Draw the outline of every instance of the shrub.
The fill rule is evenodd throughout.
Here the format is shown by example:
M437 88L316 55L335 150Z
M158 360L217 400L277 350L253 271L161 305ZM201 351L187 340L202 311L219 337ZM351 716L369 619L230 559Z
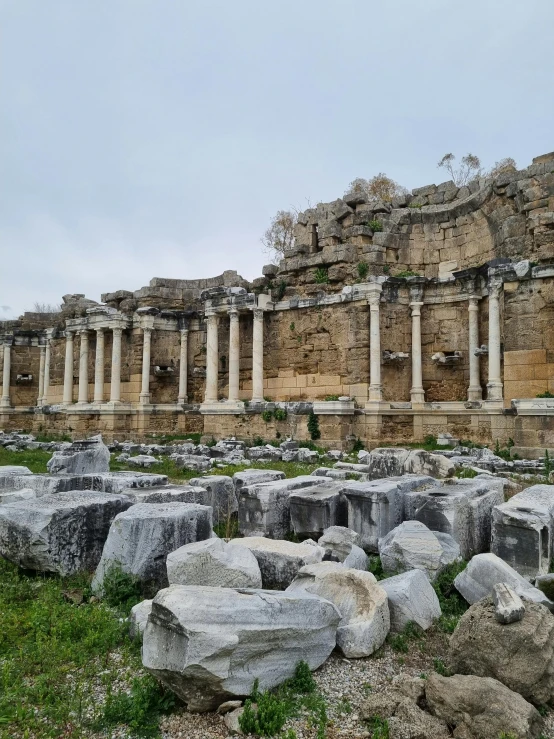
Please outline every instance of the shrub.
M419 277L419 273L415 272L411 270L405 270L396 274L395 277L400 278L405 278L414 276Z
M537 398L554 398L554 394L548 391L536 395Z
M479 474L476 470L469 468L463 468L455 472L455 476L461 479L471 479L475 477Z
M102 586L103 594L103 600L109 605L115 608L128 612L135 605L142 600L142 589L140 581L138 578L123 571L119 563L113 563L104 575Z
M287 417L287 409L277 408L273 413L274 417L276 421L284 421Z
M262 418L264 422L268 423L272 420L273 416L273 412L270 410L264 410L261 414Z
M338 401L339 399L339 395L333 394L325 396L325 401Z
M312 412L309 414L307 426L311 439L315 441L321 438L321 433L319 428L319 424L318 417Z
M328 271L327 268L320 267L315 270L314 278L316 283L321 284L327 284L329 281Z
M266 445L265 444L265 442L263 438L259 436L257 436L253 438L252 442L252 446L257 447Z
M369 555L368 559L368 563L367 570L373 574L377 580L385 579L385 577L380 557L377 555Z
M370 718L368 722L369 727L372 733L372 739L389 739L390 735L388 721L379 717L375 716Z
M383 231L383 227L382 223L378 220L377 219L373 219L368 222L368 226L370 227L373 232L381 232Z
M369 270L369 265L368 263L364 261L360 261L357 266L357 269L358 275L360 279L364 279L367 277Z

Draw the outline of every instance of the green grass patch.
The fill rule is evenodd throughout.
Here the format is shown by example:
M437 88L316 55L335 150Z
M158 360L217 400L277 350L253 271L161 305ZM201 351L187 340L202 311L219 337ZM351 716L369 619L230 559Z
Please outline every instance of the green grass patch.
M12 564L0 559L0 739L52 738L69 737L76 739L90 735L90 731L99 721L103 725L125 724L137 735L156 736L158 715L174 701L152 678L143 675L138 644L132 643L127 634L128 625L104 602L90 603L90 577L82 575L68 578L41 574L31 575L20 570ZM121 680L129 682L130 690L126 698L110 691L110 686ZM108 695L105 703L97 699L97 693Z
M41 449L16 451L10 451L0 446L0 465L22 465L28 467L32 473L47 473L47 463L52 456L52 452L46 451Z

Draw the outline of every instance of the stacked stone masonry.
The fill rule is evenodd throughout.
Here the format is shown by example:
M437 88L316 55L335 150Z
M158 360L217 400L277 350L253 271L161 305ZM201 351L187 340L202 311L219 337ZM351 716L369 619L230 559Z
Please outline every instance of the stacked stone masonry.
M210 436L308 438L307 415L312 410L319 418L323 444L344 447L357 437L368 445L416 440L443 432L484 443L513 439L517 449L534 450L554 449L554 399L536 396L554 392L554 153L536 158L530 167L458 188L451 182L420 188L390 204L355 193L299 214L294 244L277 267L268 265L251 284L232 271L206 280L153 279L147 288L103 294L101 304L79 295L65 295L59 314L25 314L19 320L0 323L1 365L0 428L83 434L99 430L109 439L125 436L139 439L151 434L200 432ZM276 404L288 413L268 419Z

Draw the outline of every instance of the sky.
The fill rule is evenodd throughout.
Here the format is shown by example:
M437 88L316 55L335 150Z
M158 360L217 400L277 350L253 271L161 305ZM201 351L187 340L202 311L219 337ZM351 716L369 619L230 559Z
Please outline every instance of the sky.
M268 260L259 239L277 210L334 200L342 195L352 179L384 172L409 189L449 179L436 165L445 153L478 155L486 167L509 155L523 168L536 156L554 150L554 2L550 0L380 0L0 0L0 320L14 318L38 303L58 304L65 293L82 293L98 301L102 292L139 289L153 277L189 279L213 276L234 268L247 279L256 278Z

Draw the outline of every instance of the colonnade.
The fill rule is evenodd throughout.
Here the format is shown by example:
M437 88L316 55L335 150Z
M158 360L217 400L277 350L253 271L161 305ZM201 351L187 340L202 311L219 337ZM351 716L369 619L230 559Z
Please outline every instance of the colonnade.
M206 383L204 403L206 406L218 403L218 379L219 365L218 334L220 317L213 309L207 308L206 313L207 333L206 356ZM239 313L235 306L231 306L228 311L229 319L228 395L227 404L235 406L240 405L239 394L240 364ZM263 370L264 310L256 306L253 310L252 386L251 402L255 403L264 401Z
M502 280L490 279L488 293L489 324L488 329L488 368L487 401L503 401L503 386L501 372L501 354L500 299L502 288ZM380 323L380 299L382 288L381 283L372 283L368 295L368 303L370 311L370 376L367 409L377 408L382 401ZM412 375L410 395L412 408L425 403L425 392L423 386L421 328L421 309L424 304L423 297L423 284L410 287L411 339L411 359ZM479 348L479 296L472 290L468 298L469 366L469 385L467 393L467 401L482 401L479 367L479 356L475 353Z

